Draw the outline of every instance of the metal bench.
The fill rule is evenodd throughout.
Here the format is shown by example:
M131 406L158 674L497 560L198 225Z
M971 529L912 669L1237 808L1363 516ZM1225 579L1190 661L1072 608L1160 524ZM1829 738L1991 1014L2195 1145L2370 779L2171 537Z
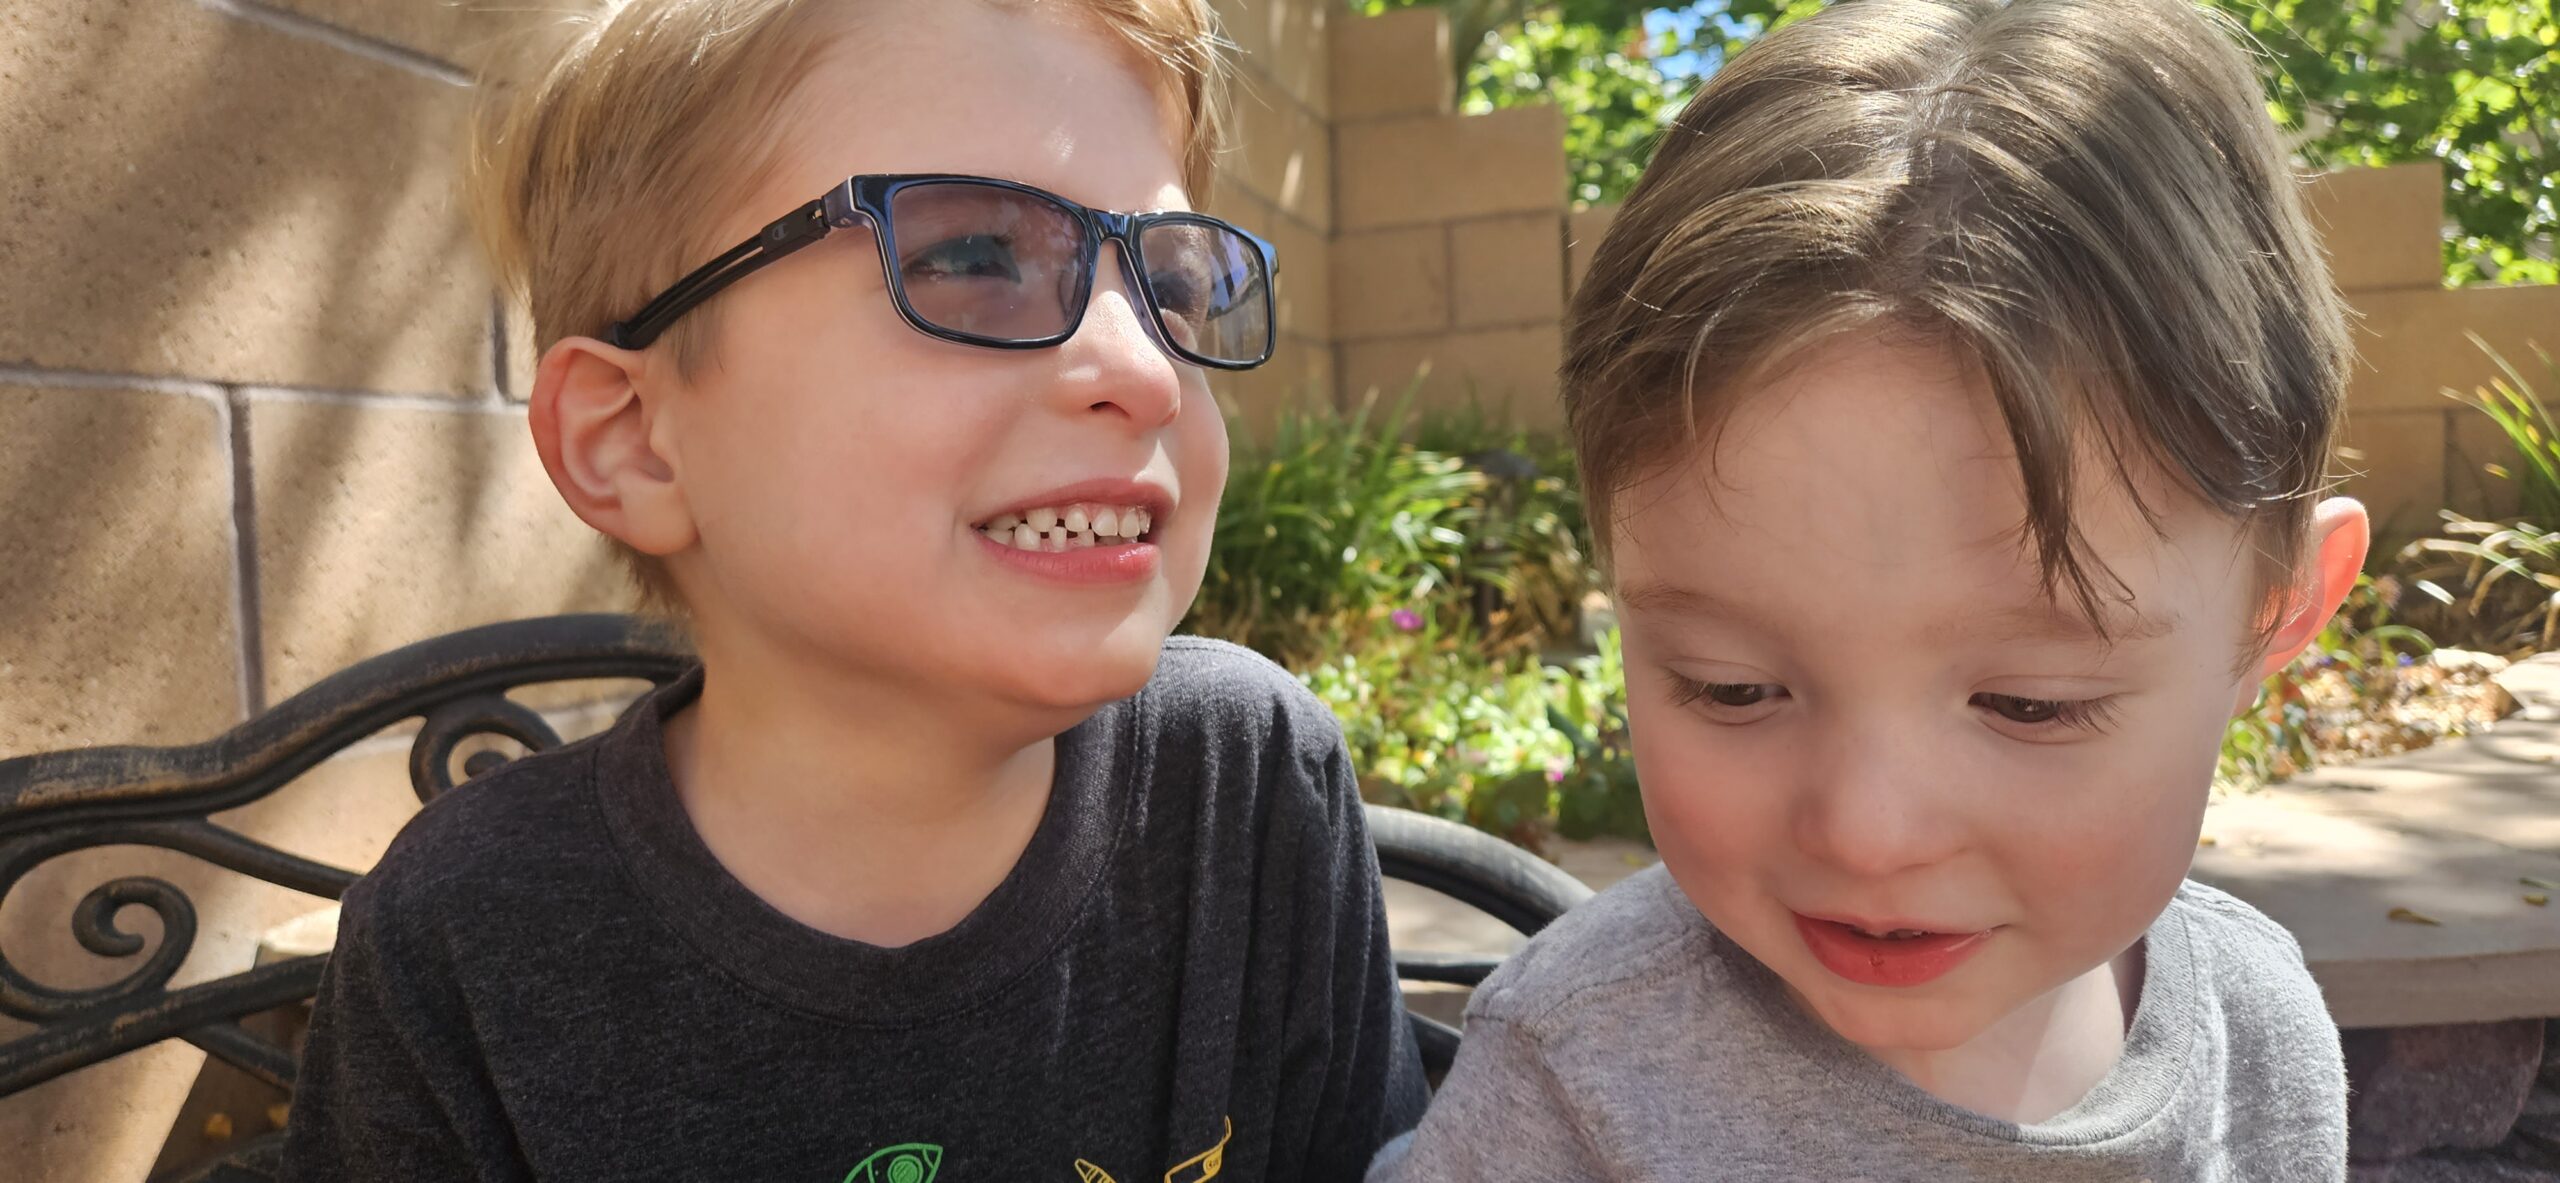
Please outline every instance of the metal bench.
M70 852L107 845L158 846L312 896L336 900L362 873L299 856L217 824L212 815L263 799L340 750L404 719L421 720L408 760L411 784L422 803L454 788L453 761L466 740L500 735L539 752L563 742L543 716L506 695L511 689L565 681L638 677L662 685L684 672L692 658L677 633L639 617L586 613L474 628L421 642L346 668L209 742L177 747L116 746L43 753L0 761L0 902L36 867ZM126 875L91 889L69 918L76 940L95 955L143 960L114 983L84 988L51 987L26 975L0 950L0 1012L35 1024L34 1031L0 1045L0 1099L68 1073L170 1039L181 1039L290 1095L295 1074L295 1051L248 1029L240 1019L313 998L326 956L298 956L174 990L168 986L195 944L196 909L184 891L163 879ZM1499 840L1438 818L1372 806L1367 815L1384 875L1447 894L1529 935L1591 893L1571 876ZM275 1176L282 1135L273 1133L247 1141L188 1176L204 1183L247 1183ZM1397 952L1398 971L1407 981L1476 984L1494 967L1492 958ZM1444 1071L1459 1044L1458 1031L1418 1015L1411 1017L1428 1068ZM128 905L156 912L164 934L154 947L116 922ZM507 756L483 749L462 761L465 780L504 764Z

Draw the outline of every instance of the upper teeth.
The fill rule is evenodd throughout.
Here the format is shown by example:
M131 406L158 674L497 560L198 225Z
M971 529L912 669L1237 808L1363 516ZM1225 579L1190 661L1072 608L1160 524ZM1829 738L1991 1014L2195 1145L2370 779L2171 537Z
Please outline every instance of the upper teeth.
M1016 514L1003 514L979 526L980 532L997 541L1024 550L1062 551L1142 538L1152 526L1151 514L1145 507L1078 503L1059 507L1039 507Z

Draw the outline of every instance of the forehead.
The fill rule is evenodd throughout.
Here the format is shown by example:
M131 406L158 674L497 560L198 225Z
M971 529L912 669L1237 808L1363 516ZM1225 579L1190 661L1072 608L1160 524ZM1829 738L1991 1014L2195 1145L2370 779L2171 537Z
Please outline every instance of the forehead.
M854 173L950 172L998 176L1040 186L1093 206L1126 210L1182 206L1179 100L1161 82L1161 73L1100 21L1074 4L995 4L977 0L865 5L838 19L830 42L780 113L773 174L763 191L784 204L795 203Z
M1968 359L1953 349L1867 329L1826 338L1749 388L1727 393L1725 415L1705 444L1622 493L1614 549L1620 585L1632 610L1746 615L1779 624L1810 619L1876 636L1923 637L1992 631L2031 639L2089 633L2079 611L2054 603L2027 534L2024 482L1990 389ZM2243 531L2137 457L2121 462L2093 445L2076 456L2071 518L2102 591L2122 598L2108 608L2108 631L2126 640L2190 616L2246 615Z

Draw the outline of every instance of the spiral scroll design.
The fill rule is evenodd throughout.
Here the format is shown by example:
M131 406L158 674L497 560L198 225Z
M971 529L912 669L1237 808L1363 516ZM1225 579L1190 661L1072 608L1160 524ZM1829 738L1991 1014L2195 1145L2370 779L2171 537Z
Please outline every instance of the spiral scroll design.
M464 742L475 736L502 735L536 751L559 747L562 739L539 714L505 697L508 688L571 680L639 678L662 684L682 674L693 660L682 637L663 625L621 615L546 617L472 629L413 645L343 670L208 743L176 748L103 747L0 760L0 902L39 865L76 851L111 845L152 845L313 896L336 899L358 872L308 859L218 825L211 817L267 796L345 747L408 717L423 721L409 758L412 787L423 802L453 788L452 760ZM184 890L164 879L129 874L92 888L73 908L71 932L82 947L103 958L140 960L106 985L77 988L37 982L0 951L0 1012L40 1024L34 1033L0 1044L0 1097L163 1039L181 1036L271 1082L290 1072L289 1054L242 1031L233 1021L313 994L323 958L307 957L250 969L195 986L168 988L197 942L197 911ZM133 906L157 915L163 934L155 944L119 923ZM465 759L465 777L483 775L506 758L485 750Z
M451 776L451 759L462 743L476 736L497 735L515 740L534 752L554 749L563 743L555 730L538 713L497 693L479 695L445 704L427 716L411 749L410 772L412 785L423 805L457 786ZM481 750L466 760L466 777L482 776L507 762L503 754Z
M18 971L0 953L0 1013L35 1021L62 1017L82 1009L136 997L166 986L192 948L197 927L194 906L182 890L162 879L138 876L117 878L90 891L75 908L71 929L81 945L97 955L119 958L132 957L144 948L144 937L118 928L115 916L127 905L145 906L160 917L164 934L153 955L123 978L103 986L84 989L49 988Z

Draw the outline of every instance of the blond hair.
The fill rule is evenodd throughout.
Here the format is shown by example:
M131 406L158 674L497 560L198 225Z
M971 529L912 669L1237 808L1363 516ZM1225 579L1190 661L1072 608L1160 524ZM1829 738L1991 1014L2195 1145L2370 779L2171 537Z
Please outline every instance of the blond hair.
M529 306L536 354L567 336L596 335L731 243L710 241L718 215L761 186L776 163L775 122L783 104L859 10L947 0L608 0L588 15L563 16L558 39L536 46L522 85L488 87L476 113L463 174L465 200L501 290ZM1225 63L1216 23L1204 0L1057 0L1096 22L1143 61L1177 112L1183 182L1195 201L1205 201L1224 130ZM721 305L716 301L694 310L665 334L680 373L690 376L712 361ZM649 608L681 611L661 563L616 544Z
M2345 317L2248 59L2221 26L2182 0L1853 0L1776 31L1720 69L1681 114L1599 247L1571 308L1561 386L1596 534L1606 549L1618 495L1714 432L1730 396L1829 332L1858 324L1888 324L1952 346L1976 364L1995 397L2025 483L2026 523L2049 593L2066 584L2095 624L2103 595L2072 523L2075 445L2099 442L2120 476L2146 455L2212 507L2252 525L2269 582L2292 579L2313 496L2322 488L2351 352Z

